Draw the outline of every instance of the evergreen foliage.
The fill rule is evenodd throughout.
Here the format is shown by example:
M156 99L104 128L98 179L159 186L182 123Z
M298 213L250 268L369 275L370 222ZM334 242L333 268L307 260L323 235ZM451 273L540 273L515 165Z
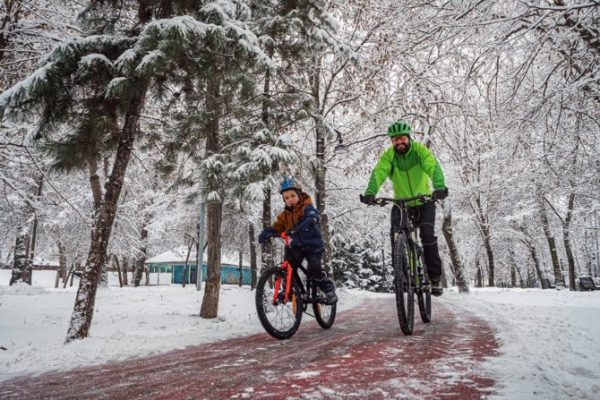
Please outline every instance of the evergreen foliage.
M393 276L389 262L382 262L382 255L381 246L384 244L372 239L367 239L355 241L341 238L338 234L333 239L334 248L332 259L332 264L334 279L338 282L349 288L357 288L377 292L389 292L392 290Z

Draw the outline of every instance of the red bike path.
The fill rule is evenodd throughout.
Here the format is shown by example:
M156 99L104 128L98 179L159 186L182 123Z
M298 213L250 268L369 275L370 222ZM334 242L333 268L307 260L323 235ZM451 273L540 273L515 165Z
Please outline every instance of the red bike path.
M434 298L432 323L423 324L417 314L413 336L406 336L400 331L393 298L367 300L359 306L338 314L333 328L322 330L313 318L305 316L298 332L289 340L279 341L264 333L192 347L154 356L33 376L20 377L0 383L0 399L6 399L232 399L337 399L342 398L365 399L479 399L491 394L495 382L491 377L482 375L481 363L484 358L494 356L498 350L492 329L482 320L468 313L452 309L451 304Z

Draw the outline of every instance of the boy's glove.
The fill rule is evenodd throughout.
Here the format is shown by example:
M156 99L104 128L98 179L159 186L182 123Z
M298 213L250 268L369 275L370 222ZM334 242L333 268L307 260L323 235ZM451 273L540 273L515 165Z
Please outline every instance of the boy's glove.
M446 188L441 188L439 189L435 189L432 194L432 200L436 201L437 200L441 200L445 199L448 195L448 189Z
M276 235L273 229L274 228L266 228L259 234L258 239L259 244L263 244L270 238Z
M375 196L373 195L360 195L360 201L365 204L370 205L376 204L375 203Z
M290 237L294 235L298 232L297 228L293 228L288 230L287 229L286 234Z

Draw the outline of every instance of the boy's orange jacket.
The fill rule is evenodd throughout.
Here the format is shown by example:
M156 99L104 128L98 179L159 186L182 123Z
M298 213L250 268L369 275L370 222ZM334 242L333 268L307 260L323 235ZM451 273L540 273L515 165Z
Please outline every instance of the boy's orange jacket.
M319 212L314 208L310 196L304 192L300 192L300 202L296 206L290 207L286 206L283 212L278 215L276 220L271 228L278 234L288 231L292 239L291 247L323 248L324 246L319 224L320 216Z

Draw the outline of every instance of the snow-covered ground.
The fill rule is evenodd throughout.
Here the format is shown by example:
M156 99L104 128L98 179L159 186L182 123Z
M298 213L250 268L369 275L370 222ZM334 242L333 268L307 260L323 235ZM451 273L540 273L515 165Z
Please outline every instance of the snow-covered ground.
M455 304L462 309L470 310L488 321L495 329L500 345L500 355L489 360L485 366L500 385L498 397L505 399L565 399L569 398L586 399L600 399L600 291L590 292L573 292L568 290L510 289L487 288L483 289L472 289L468 296L460 295L454 291L444 295L444 300Z
M19 375L125 359L134 356L148 355L225 338L263 332L254 310L253 293L246 287L222 286L219 319L205 320L198 317L202 295L192 286L166 285L135 288L112 286L98 289L95 314L90 337L67 345L63 344L77 287L54 290L54 272L34 272L34 287L25 285L7 286L10 271L2 270L0 274L0 345L7 349L0 351L0 381ZM497 394L492 398L513 399L560 399L574 397L581 399L600 399L600 292L572 292L564 290L491 289L473 289L469 295L462 295L451 289L435 302L445 303L453 308L472 312L489 321L495 329L500 345L500 355L489 359L483 366L498 382ZM359 291L340 289L340 311L357 305L366 297L390 296Z

